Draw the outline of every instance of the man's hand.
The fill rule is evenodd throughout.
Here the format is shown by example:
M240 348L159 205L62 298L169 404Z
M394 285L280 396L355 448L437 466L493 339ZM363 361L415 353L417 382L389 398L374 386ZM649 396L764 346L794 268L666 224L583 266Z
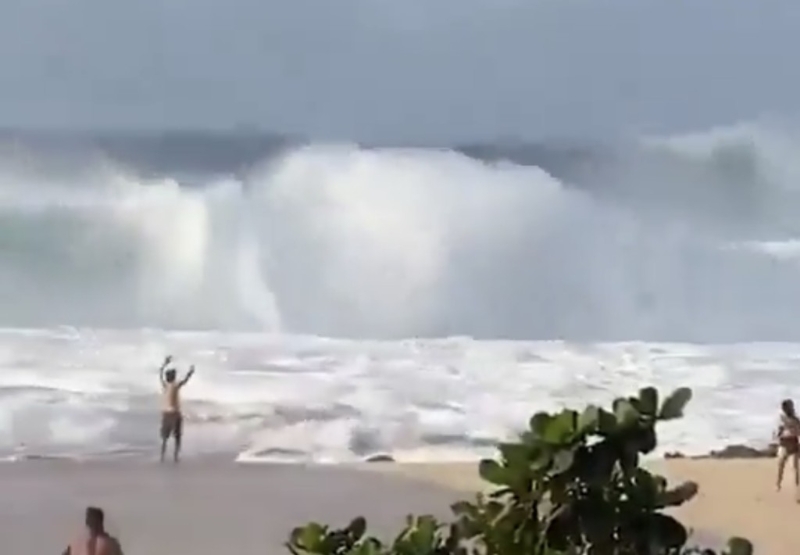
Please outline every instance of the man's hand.
M165 365L169 364L172 360L172 355L167 355L164 360L164 365Z

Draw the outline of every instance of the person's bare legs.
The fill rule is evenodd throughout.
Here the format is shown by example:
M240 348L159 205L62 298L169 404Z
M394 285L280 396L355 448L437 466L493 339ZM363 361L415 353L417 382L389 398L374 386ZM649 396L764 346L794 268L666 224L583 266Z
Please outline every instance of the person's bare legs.
M160 462L164 462L167 444L168 439L166 438L162 438L160 454Z
M183 425L183 419L182 415L178 415L175 425L174 432L174 444L173 459L174 463L178 463L179 459L182 441Z
M793 468L795 487L795 492L797 501L800 502L800 453L795 453L791 455Z
M777 475L776 487L776 491L780 491L782 484L784 472L787 461L789 455L785 449L781 447L778 452Z
M179 461L179 457L181 446L181 439L180 435L174 437L174 444L173 459L174 463L178 463Z

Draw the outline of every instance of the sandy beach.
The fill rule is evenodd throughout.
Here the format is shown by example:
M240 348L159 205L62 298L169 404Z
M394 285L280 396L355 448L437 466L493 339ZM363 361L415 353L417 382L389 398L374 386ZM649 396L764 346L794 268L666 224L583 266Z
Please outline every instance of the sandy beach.
M483 487L473 463L421 464L375 463L351 466L253 465L187 462L178 467L148 463L73 463L45 461L0 465L0 488L5 500L0 506L0 535L6 555L60 552L71 533L80 526L84 506L95 503L106 509L110 532L120 535L128 555L173 555L177 553L208 555L234 551L246 555L286 553L282 543L293 526L312 520L338 525L359 514L365 514L377 533L389 538L398 531L407 512L447 515L449 503ZM676 512L684 523L698 530L698 539L716 544L719 538L742 534L756 544L758 555L795 555L800 544L800 505L795 503L791 486L776 494L772 483L774 460L684 460L655 461L650 465L676 480L696 480L701 488L697 498Z
M348 518L362 513L369 517L371 527L388 536L395 534L407 512L426 512L446 516L449 504L457 498L455 491L398 476L333 466L207 464L187 461L179 467L149 463L103 463L27 462L0 465L0 535L3 555L25 555L62 552L70 535L81 526L85 505L96 504L106 509L109 530L121 539L126 555L218 555L224 553L255 555L288 553L282 545L293 526L313 520L334 524L347 524Z

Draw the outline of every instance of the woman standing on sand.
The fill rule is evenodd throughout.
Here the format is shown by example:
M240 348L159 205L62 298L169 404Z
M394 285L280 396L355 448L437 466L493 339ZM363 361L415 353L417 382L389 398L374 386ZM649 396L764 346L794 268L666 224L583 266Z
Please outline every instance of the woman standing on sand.
M796 490L800 485L800 419L797 417L793 401L788 399L781 402L781 413L779 423L775 435L778 442L778 456L777 489L780 492L786 463L789 458L792 459Z

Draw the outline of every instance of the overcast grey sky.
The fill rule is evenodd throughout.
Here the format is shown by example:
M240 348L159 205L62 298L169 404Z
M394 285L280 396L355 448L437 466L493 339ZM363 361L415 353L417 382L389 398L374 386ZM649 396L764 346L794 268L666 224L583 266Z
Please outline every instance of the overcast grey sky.
M0 0L0 125L79 127L225 127L240 124L315 135L364 139L492 138L502 134L534 138L550 135L591 135L701 128L773 114L796 114L800 105L800 1L789 0Z

